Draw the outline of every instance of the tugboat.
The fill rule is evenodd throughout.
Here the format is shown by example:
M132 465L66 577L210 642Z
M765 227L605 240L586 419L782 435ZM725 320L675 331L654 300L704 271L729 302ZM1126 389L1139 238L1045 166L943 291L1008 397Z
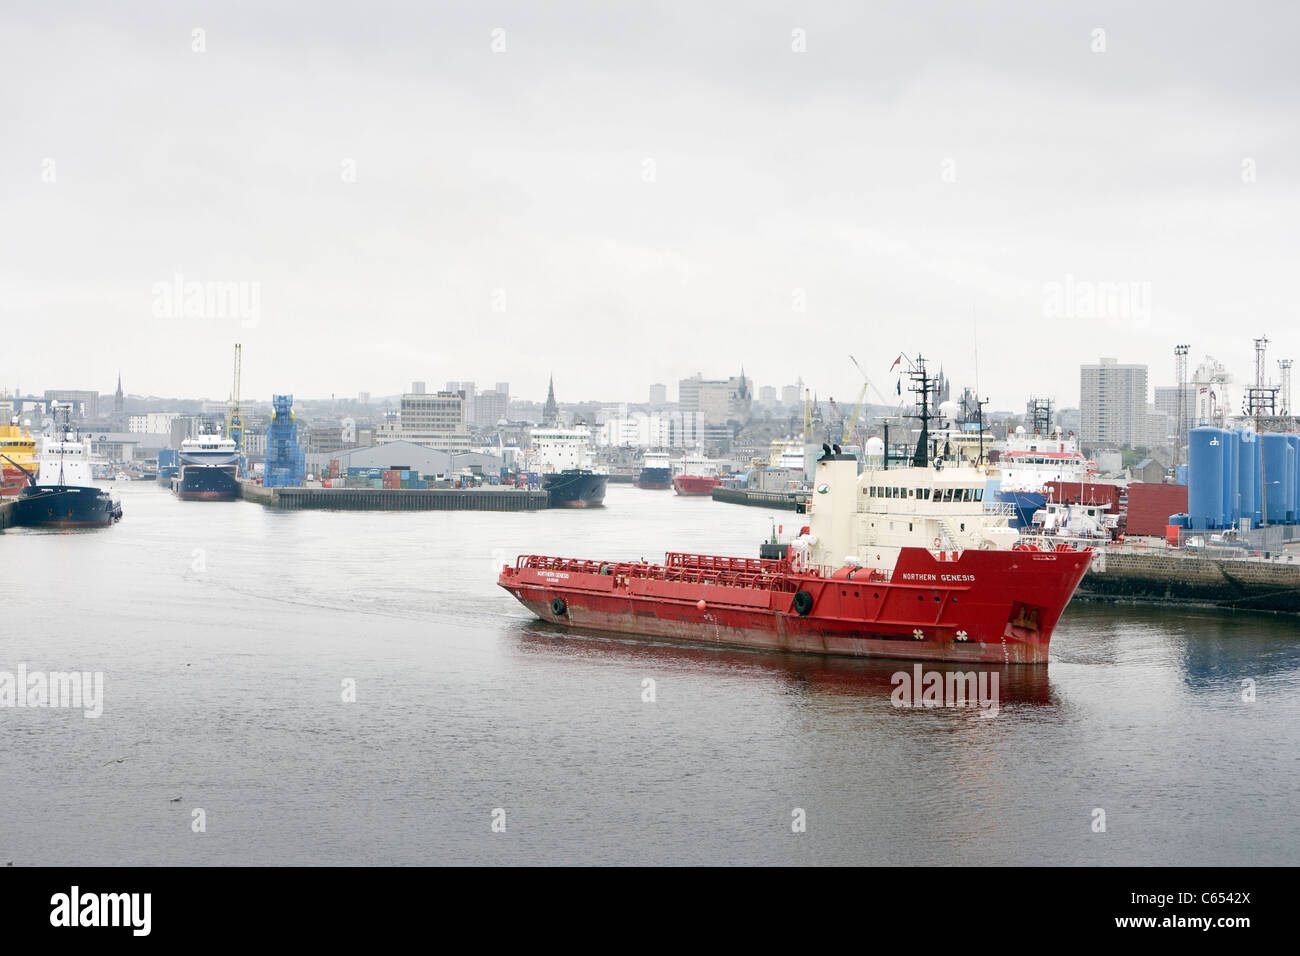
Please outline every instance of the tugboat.
M240 456L238 446L234 439L220 435L217 426L212 423L205 423L199 436L183 440L178 454L179 474L172 481L173 490L183 500L231 501L241 497L238 476Z
M121 505L106 491L92 485L88 445L70 428L70 403L53 402L51 407L55 415L53 430L44 438L35 474L6 455L8 461L24 473L27 483L16 499L13 515L13 525L27 527L70 528L106 527L122 517Z
M913 455L900 466L882 445L869 445L863 473L855 456L827 444L816 462L808 523L791 542L762 544L758 558L670 552L662 565L525 555L501 569L497 583L541 619L570 628L804 653L1004 664L1046 664L1051 633L1093 558L1093 549L1024 542L1002 514L985 512L985 472L960 460L945 460L931 452L930 401L936 387L918 356L909 374L918 397L920 433Z
M636 488L654 490L665 490L672 487L672 473L671 458L669 454L661 452L646 452L643 457L643 466L634 483Z
M533 446L530 456L530 469L540 474L541 486L549 495L549 506L553 508L586 508L603 506L609 475L594 471L589 464L589 432L584 428L541 427L532 429L531 436Z

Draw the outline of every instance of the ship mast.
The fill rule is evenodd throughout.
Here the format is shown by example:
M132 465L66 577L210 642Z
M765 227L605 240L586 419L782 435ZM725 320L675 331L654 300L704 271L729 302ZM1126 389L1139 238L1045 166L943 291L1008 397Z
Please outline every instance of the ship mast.
M919 354L914 364L910 363L909 377L911 381L909 388L917 397L919 412L911 416L919 419L922 424L912 461L913 467L926 468L929 464L929 422L933 417L930 412L930 397L937 391L937 385L934 379L928 376L925 369L925 360Z

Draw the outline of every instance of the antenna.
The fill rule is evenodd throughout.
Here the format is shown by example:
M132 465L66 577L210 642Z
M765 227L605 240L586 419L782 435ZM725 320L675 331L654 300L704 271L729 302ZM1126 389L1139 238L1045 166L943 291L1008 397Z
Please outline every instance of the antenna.
M936 384L932 378L927 375L923 357L918 355L915 363L908 362L911 366L908 373L911 383L908 389L917 395L920 412L912 417L920 418L921 427L912 462L913 467L923 468L929 466L929 433L928 424L932 417L930 413L930 396L936 391Z
M1189 345L1185 344L1175 345L1177 409L1177 438L1175 452L1175 469L1181 462L1182 450L1187 440L1188 415L1187 410L1188 400L1187 369L1189 349Z

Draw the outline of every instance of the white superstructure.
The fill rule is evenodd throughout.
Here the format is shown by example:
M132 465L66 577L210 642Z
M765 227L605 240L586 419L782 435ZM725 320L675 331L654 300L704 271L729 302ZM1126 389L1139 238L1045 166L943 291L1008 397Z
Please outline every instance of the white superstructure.
M590 469L590 432L584 427L563 428L546 426L534 428L530 431L532 446L527 455L528 469L538 473L551 473L576 469Z
M83 441L72 432L56 422L54 431L43 438L37 459L38 469L36 484L40 486L88 486L93 484L88 442Z
M1006 550L1019 541L1019 533L1008 525L1006 515L986 512L984 500L986 480L983 470L960 464L932 467L881 468L869 463L860 476L856 459L848 455L830 455L817 460L809 506L809 533L794 540L795 552L807 566L835 568L847 565L892 571L903 547L920 547L952 553L972 548Z
M1091 464L1080 451L1077 438L1071 433L1063 433L1059 426L1049 434L1029 433L1020 425L1005 441L999 455L998 466L1001 476L1001 491L1045 492L1049 481L1082 482L1093 470Z

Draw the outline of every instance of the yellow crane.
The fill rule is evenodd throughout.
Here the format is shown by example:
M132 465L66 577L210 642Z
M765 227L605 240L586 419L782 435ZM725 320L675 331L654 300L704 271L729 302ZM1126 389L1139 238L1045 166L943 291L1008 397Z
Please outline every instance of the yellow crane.
M849 417L844 418L840 445L848 444L850 439L857 430L859 418L865 403L870 382L864 381L855 405Z
M242 455L243 449L243 425L240 407L240 388L241 384L242 348L241 344L236 343L234 347L234 359L233 382L231 396L231 404L227 421L227 437L233 439Z

